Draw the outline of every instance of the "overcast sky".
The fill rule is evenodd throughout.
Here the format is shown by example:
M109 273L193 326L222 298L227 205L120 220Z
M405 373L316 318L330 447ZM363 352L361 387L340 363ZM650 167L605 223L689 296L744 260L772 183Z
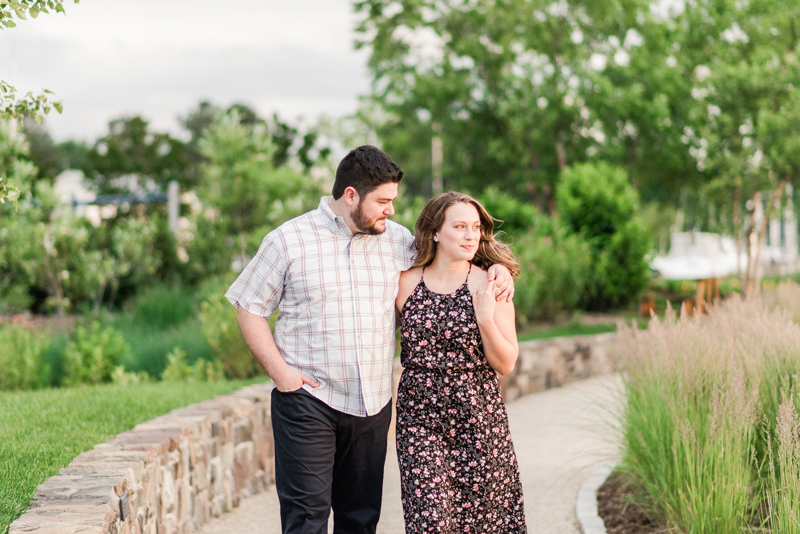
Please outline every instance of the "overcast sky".
M312 120L323 113L337 117L356 110L358 96L369 92L366 51L355 52L353 45L355 20L350 0L90 0L82 0L78 6L66 0L67 15L40 15L37 20L19 21L17 28L0 30L0 79L11 81L12 55L17 61L16 85L21 91L51 89L64 103L64 114L48 118L48 128L56 139L76 138L92 141L107 130L108 120L124 115L142 114L159 130L178 131L177 115L184 115L203 98L226 106L238 100L252 105L264 116L276 111L286 119L301 117Z

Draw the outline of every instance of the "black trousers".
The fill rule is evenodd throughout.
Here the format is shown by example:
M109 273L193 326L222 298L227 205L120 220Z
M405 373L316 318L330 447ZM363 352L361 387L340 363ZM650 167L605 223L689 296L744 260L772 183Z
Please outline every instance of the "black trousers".
M333 508L334 534L375 534L380 514L388 429L391 418L391 401L375 416L359 417L345 414L331 408L304 390L286 393L273 389L271 399L271 409L276 461L276 487L280 503L282 534L327 534L327 523Z

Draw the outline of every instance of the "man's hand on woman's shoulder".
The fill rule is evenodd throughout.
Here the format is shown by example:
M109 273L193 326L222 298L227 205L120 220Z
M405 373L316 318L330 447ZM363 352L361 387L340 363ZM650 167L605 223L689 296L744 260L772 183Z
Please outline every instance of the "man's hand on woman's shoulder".
M494 283L494 292L496 301L503 301L510 302L513 298L515 289L512 276L509 270L504 265L498 264L493 264L487 271L489 281Z

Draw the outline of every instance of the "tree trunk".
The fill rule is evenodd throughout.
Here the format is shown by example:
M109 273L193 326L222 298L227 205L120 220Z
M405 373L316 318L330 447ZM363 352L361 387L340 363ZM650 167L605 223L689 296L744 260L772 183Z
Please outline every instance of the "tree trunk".
M741 287L744 288L745 284L744 273L742 269L741 254L742 256L742 248L740 227L741 211L741 196L742 190L741 185L737 185L734 190L733 209L733 219L734 237L736 246L737 260L737 269Z
M781 180L776 189L771 192L758 233L758 247L756 251L754 271L755 293L759 293L762 273L761 262L761 251L765 240L768 223L771 219L781 200L786 187L792 175L786 174Z
M556 146L555 144L557 158L557 162L559 171L563 170L566 166L566 153L562 133L559 131L556 136Z
M753 292L753 272L754 264L753 260L754 248L756 244L757 235L755 231L756 221L756 214L760 201L761 196L760 192L756 192L752 200L754 204L752 212L748 218L746 229L746 244L747 266L745 276L742 282L742 292L744 297L747 298L751 296Z

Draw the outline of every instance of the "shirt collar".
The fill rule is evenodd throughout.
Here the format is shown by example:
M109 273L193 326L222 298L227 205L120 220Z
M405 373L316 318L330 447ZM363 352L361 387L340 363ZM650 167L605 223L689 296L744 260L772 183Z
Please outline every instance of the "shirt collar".
M343 217L336 215L330 207L330 202L334 200L332 196L322 196L318 209L325 219L327 225L334 233L352 238L353 234Z

